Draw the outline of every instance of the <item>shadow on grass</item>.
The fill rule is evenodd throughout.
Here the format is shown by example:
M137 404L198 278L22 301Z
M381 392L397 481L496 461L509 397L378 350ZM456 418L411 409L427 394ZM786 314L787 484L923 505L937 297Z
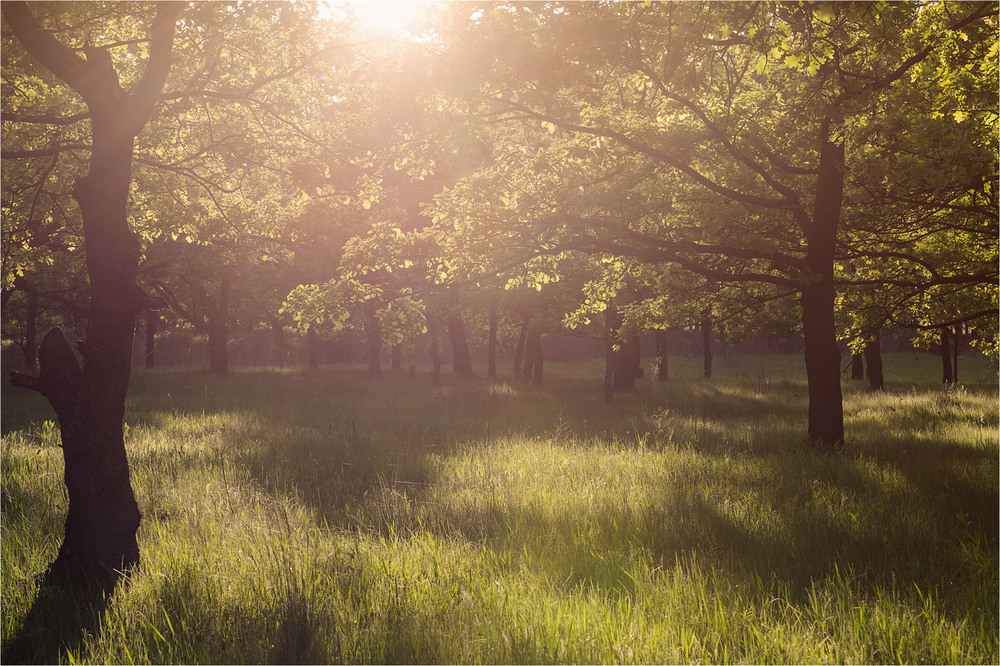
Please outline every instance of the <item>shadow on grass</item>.
M101 618L111 602L119 585L127 584L127 580L119 577L116 581L101 583L54 584L45 582L40 585L30 609L24 617L17 632L2 645L3 662L10 664L27 663L52 664L66 662L68 653L75 651L86 639L101 633Z

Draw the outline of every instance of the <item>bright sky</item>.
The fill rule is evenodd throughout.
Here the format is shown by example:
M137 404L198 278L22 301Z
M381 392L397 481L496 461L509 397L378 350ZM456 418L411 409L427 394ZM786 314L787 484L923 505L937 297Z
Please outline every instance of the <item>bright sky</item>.
M335 16L353 13L357 18L363 30L371 33L370 37L415 37L423 31L421 25L432 0L329 0L330 14Z

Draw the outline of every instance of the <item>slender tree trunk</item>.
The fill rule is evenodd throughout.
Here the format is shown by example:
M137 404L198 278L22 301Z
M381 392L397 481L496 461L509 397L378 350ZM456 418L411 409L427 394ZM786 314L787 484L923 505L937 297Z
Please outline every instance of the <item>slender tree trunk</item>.
M802 316L809 403L808 430L810 442L821 451L838 449L843 445L844 435L842 396L840 380L840 354L837 344L835 317L835 291L833 265L836 237L843 195L844 173L844 148L829 139L830 129L828 121L824 124L814 211L804 230L806 237L806 264L812 276L803 285L801 294Z
M941 351L943 366L943 382L946 384L954 384L954 375L952 365L950 331L949 327L943 327L940 329L941 341Z
M540 333L536 331L532 333L529 339L529 345L532 350L531 354L532 360L532 380L534 384L539 386L543 384L543 368L544 358Z
M228 278L222 278L217 302L209 309L208 326L208 344L210 372L217 375L224 375L228 373L228 318L229 284Z
M463 320L459 311L453 308L448 312L447 321L448 334L451 343L453 358L453 371L459 374L472 375L472 365Z
M314 323L306 330L306 346L307 362L310 368L318 369L320 362L320 349L319 342Z
M148 308L145 313L145 335L144 364L147 369L153 369L155 366L155 351L156 335L159 323L160 316L158 312Z
M526 337L525 349L523 365L521 377L526 382L532 381L535 359L535 349L533 345L533 340L534 332L529 330Z
M700 325L703 345L703 374L704 378L712 378L712 323L709 310L705 309L702 314Z
M33 290L28 292L28 298L25 328L25 343L24 347L25 367L30 371L36 371L38 364L37 320L39 295L37 291Z
M400 344L396 344L391 346L391 366L393 374L400 374L402 371L402 348Z
M382 342L380 326L375 311L367 312L365 324L365 333L367 345L368 375L369 379L376 379L381 377L381 360Z
M284 367L287 354L283 323L276 317L272 316L269 320L272 336L272 341L275 352L275 359L279 367Z
M663 330L655 330L656 358L656 379L659 383L668 381L668 360L667 337L667 332Z
M522 372L522 367L526 345L527 327L526 320L521 327L518 341L515 352L513 373L514 377L520 377Z
M497 340L498 318L497 307L495 303L491 303L489 310L489 328L488 351L488 378L494 381L497 377L497 371L496 354Z
M882 362L880 336L879 331L875 331L873 338L866 343L864 350L865 361L870 390L875 391L884 391L884 385L883 366Z
M953 384L958 385L958 368L959 352L961 337L961 332L960 325L957 323L954 327L954 349L952 371Z
M621 325L617 320L617 312L614 308L613 304L609 304L605 312L605 364L604 387L604 396L606 402L612 402L614 393L614 366L615 362L614 345L616 326Z
M438 331L438 323L437 319L428 313L427 323L429 338L429 349L432 362L432 382L434 386L442 386L441 367L441 361L439 348Z
M864 368L863 355L862 353L852 353L851 364L851 380L863 380L865 376Z

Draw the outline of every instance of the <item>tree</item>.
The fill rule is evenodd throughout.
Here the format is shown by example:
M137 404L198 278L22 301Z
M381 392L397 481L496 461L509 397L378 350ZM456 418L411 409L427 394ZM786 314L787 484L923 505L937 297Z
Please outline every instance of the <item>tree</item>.
M83 98L91 120L91 151L88 174L76 180L72 192L82 214L91 300L86 341L77 347L83 358L82 366L60 328L53 329L44 336L39 353L40 376L11 375L15 384L38 391L48 399L59 419L65 462L65 480L70 502L64 539L49 575L54 577L101 576L133 566L140 559L135 535L141 518L130 482L123 433L125 399L130 375L135 318L148 304L136 282L140 244L128 225L127 204L135 139L147 121L169 73L175 22L182 5L170 3L159 4L150 27L147 67L132 91L124 90L107 48L84 46L85 60L42 28L25 2L10 2L3 6L3 15L13 33L29 54Z
M762 281L799 291L809 394L809 440L820 449L837 449L844 440L839 351L835 323L835 272L844 193L851 122L878 107L887 90L907 85L907 75L944 44L982 38L995 27L995 8L989 4L963 6L964 12L906 3L877 8L871 5L656 4L493 6L469 30L477 42L467 46L491 67L489 92L498 114L516 123L531 120L566 138L553 146L577 160L612 152L661 172L659 193L645 192L645 210L636 214L582 215L539 207L537 200L517 211L536 217L536 228L561 229L565 241L555 247L678 264L718 283ZM638 200L623 210L636 211ZM501 196L512 199L510 186Z

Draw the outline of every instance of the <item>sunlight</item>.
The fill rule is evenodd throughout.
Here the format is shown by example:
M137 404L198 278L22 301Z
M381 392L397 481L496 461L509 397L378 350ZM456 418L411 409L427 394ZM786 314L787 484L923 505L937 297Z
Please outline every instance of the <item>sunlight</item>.
M412 38L418 36L424 27L430 0L349 0L345 2L330 2L332 13L342 13L355 19L359 28L368 36L378 38L395 37Z

